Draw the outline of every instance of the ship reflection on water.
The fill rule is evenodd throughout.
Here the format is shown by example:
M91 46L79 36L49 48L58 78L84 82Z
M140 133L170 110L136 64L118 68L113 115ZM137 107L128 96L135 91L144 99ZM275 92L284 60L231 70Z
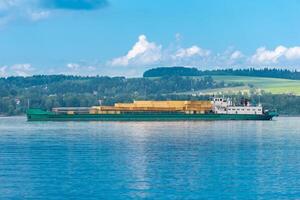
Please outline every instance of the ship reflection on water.
M67 198L138 199L196 199L221 198L252 199L295 198L299 197L298 189L300 177L298 171L300 164L299 154L300 144L300 128L297 122L299 118L280 118L275 121L247 121L173 122L46 122L28 123L22 118L0 118L0 150L1 154L0 175L1 182L0 189L0 198L53 198L63 196Z

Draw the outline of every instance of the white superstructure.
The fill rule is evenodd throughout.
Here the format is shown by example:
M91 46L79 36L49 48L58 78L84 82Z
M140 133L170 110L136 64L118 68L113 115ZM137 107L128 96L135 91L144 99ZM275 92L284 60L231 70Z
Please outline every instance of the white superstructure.
M212 107L214 113L219 114L245 114L262 115L263 113L263 109L261 105L255 106L249 105L251 104L247 101L246 100L243 106L234 106L230 98L213 98L212 103L213 106Z

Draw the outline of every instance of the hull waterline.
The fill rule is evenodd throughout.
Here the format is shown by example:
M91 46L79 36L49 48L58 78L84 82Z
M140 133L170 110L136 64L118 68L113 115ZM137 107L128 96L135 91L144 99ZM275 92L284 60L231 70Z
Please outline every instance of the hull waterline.
M212 114L214 113L206 114L196 114L174 113L132 113L110 114L57 114L53 112L49 112L36 109L32 109L27 112L27 117L28 121L194 121L229 120L271 120L273 117L278 116L276 113L268 113L260 115L244 114Z

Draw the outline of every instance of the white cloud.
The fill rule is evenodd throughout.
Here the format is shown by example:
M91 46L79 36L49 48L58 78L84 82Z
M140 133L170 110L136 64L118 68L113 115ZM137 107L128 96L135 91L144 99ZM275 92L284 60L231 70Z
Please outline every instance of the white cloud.
M34 69L31 65L32 64L25 63L27 64L16 64L11 66L10 68L11 72L13 75L22 76L29 76L33 74L31 73L35 70Z
M7 68L9 67L5 66L1 66L3 67L0 67L0 77L6 77L7 75Z
M257 49L255 54L252 56L251 61L252 63L257 64L262 64L277 63L279 58L283 56L285 53L287 49L287 48L283 46L279 46L272 50L268 50L264 47L261 47Z
M143 65L152 64L160 60L162 55L161 52L161 45L157 45L153 42L149 42L146 37L145 35L140 35L138 39L138 40L128 52L125 56L120 57L113 59L110 63L111 65L116 66L140 65Z
M16 64L11 66L12 69L19 70L24 70L29 71L33 70L32 66L30 66L32 65L27 63L25 64Z
M76 70L80 68L80 65L76 63L68 63L67 66L69 69Z
M256 64L275 64L280 62L280 61L284 62L285 61L290 61L300 59L300 47L296 46L295 47L291 47L289 48L281 45L272 50L268 50L264 47L261 47L257 49L255 54L251 57L251 63Z
M175 58L186 58L194 56L197 56L206 57L210 55L210 51L208 50L203 49L195 45L193 46L192 46L188 48L184 49L185 48L182 48L178 50L177 51L173 57L173 58L177 59Z
M298 46L294 47L288 48L285 54L285 57L289 60L300 59L300 47L296 47Z
M239 59L244 57L243 53L240 51L237 50L235 51L230 55L230 59L233 60Z
M9 66L7 65L0 67L0 75L1 77L14 76L28 76L32 75L35 70L31 65L31 64L26 63L24 64L16 64Z
M109 65L114 66L132 66L130 67L138 66L142 67L154 65L194 65L199 59L206 58L210 56L210 50L203 49L196 45L194 45L188 48L184 48L171 46L163 49L162 46L157 44L153 42L148 41L146 35L140 35L137 42L133 46L128 52L125 56L115 58L108 62ZM176 39L176 40L180 37L178 33Z
M88 63L82 62L78 62L80 63L69 63L65 66L69 69L65 72L62 73L68 74L85 75L90 75L88 74L93 73L98 69L95 66L87 64Z

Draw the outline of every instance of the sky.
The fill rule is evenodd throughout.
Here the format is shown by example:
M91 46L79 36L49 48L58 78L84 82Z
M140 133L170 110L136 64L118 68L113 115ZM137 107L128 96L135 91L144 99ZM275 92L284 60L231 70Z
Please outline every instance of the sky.
M125 76L131 77L140 76L146 69L164 66L183 66L196 67L200 69L264 67L273 67L300 70L300 0L294 0L285 1L279 0L187 0L181 1L165 0L5 0L0 0L0 77L15 76L27 76L35 74L61 74Z

